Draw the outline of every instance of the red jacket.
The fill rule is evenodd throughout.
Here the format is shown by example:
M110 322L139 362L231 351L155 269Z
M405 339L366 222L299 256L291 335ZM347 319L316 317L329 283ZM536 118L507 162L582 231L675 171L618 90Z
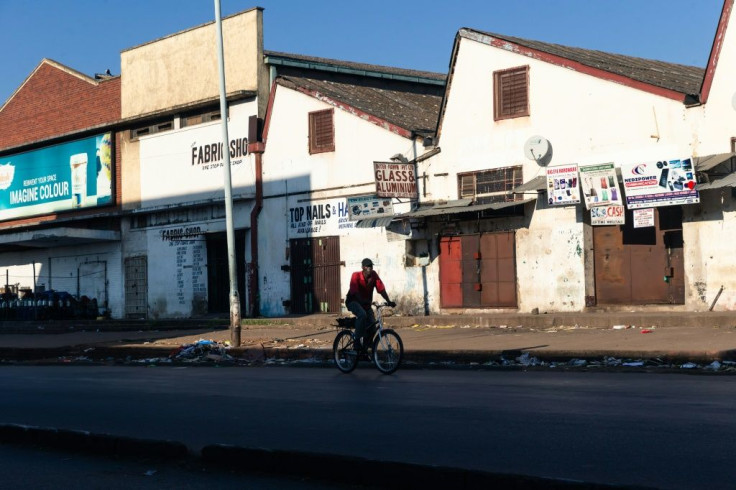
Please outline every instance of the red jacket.
M385 294L385 287L377 273L375 271L371 271L367 279L364 276L362 271L357 271L352 274L350 282L350 288L345 302L356 301L365 307L372 303L373 290L376 289L381 295Z

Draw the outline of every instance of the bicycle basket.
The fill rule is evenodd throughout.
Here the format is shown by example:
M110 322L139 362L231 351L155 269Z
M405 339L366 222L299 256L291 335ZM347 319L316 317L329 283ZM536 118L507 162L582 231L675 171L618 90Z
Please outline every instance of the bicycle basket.
M339 327L344 328L355 328L356 317L341 317L337 319L337 323Z

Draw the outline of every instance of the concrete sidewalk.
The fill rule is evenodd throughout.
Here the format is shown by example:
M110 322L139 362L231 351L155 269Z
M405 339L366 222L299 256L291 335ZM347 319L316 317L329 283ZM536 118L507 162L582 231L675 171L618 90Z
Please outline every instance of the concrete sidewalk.
M397 330L404 341L406 365L491 364L512 361L526 354L522 361L531 364L577 360L632 359L655 360L659 363L689 363L708 364L714 361L736 361L736 313L726 312L680 313L651 311L647 312L605 312L527 315L517 314L439 315L417 317L395 316L386 318L386 326ZM182 345L191 344L202 338L225 344L231 337L225 324L215 328L210 320L204 325L194 319L162 325L131 323L126 330L124 322L93 322L82 325L46 324L27 322L4 329L0 325L0 360L15 361L83 359L97 361L167 358ZM329 362L333 340L337 332L336 315L309 315L289 318L245 320L241 333L241 345L228 350L229 356L246 362L303 361Z

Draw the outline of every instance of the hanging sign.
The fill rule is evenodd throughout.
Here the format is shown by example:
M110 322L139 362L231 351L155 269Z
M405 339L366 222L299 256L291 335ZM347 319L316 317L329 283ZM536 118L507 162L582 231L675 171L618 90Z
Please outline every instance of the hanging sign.
M580 202L580 196L578 178L578 169L577 165L570 165L566 166L547 168L547 196L549 205L568 205L575 204Z
M365 219L375 217L384 217L393 216L394 214L391 198L380 198L374 195L369 196L359 196L347 198L347 202L348 216L349 220Z
M671 160L664 160L635 164L622 165L621 167L626 198L626 207L630 209L699 203L699 193L694 189L697 184L691 158Z
M618 181L613 163L606 164L583 166L579 168L583 194L586 207L588 209L599 206L623 205L621 192L618 185Z
M374 162L374 170L376 189L376 195L380 197L412 198L414 199L418 198L418 192L415 174L415 164L405 163Z

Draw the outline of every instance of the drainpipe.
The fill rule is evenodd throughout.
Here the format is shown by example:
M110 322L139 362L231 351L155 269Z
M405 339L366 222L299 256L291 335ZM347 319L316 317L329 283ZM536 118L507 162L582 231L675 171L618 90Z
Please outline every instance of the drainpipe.
M251 312L251 317L255 317L259 315L259 284L258 261L258 218L263 206L262 158L266 145L262 142L249 143L248 151L255 155L255 203L250 215L251 237L251 265L249 269L249 304Z

